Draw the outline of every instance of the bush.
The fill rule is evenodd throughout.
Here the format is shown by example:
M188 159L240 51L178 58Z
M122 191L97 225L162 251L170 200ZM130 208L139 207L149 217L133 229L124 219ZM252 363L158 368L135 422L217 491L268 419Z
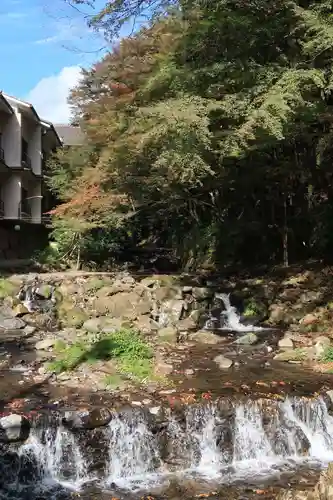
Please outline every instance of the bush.
M55 346L54 350L60 357L48 365L48 370L57 373L65 371L70 371L74 369L83 362L93 363L100 360L116 359L119 371L132 377L135 379L142 380L152 375L152 363L153 353L151 347L143 340L138 332L130 329L122 329L106 336L97 336L94 341L90 339L78 342L66 347L62 342L58 342Z

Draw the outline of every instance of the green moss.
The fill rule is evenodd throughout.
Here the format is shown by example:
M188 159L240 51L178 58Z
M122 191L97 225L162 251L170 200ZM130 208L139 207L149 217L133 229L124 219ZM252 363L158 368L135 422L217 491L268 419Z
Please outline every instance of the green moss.
M89 317L82 309L78 308L73 308L68 311L63 319L63 323L64 322L66 326L77 328L80 328L83 324Z
M101 279L97 278L93 278L87 282L84 287L86 291L90 291L95 292L107 285L110 285L110 280Z
M39 288L39 291L40 295L47 299L50 299L52 295L52 288L50 285L44 284Z
M2 299L8 297L13 297L18 293L19 289L19 285L17 285L10 281L6 279L0 279L0 299Z
M308 357L308 352L306 349L298 348L299 349L294 349L286 350L277 354L274 358L275 360L280 361L305 361Z
M333 346L328 346L324 351L322 356L320 360L321 361L325 363L333 362Z
M267 309L265 305L265 304L257 302L254 299L250 298L245 302L244 313L243 311L243 316L248 317L265 317L267 314Z

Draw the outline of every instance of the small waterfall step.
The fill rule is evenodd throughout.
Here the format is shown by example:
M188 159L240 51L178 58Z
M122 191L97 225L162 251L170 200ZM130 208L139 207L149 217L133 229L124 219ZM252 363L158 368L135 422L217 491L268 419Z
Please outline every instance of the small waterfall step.
M329 461L333 461L333 418L329 412L330 408L322 396L315 399L297 398L287 398L283 401L265 400L233 402L227 399L212 403L191 405L180 411L166 411L162 418L141 409L125 409L113 413L108 425L91 430L74 432L64 426L61 417L36 422L28 441L19 447L12 468L4 465L9 456L14 457L12 450L7 450L0 459L0 471L2 478L2 490L6 492L1 498L25 498L38 499L40 492L60 491L84 491L92 486L100 491L122 492L126 495L145 492L161 491L172 483L190 480L201 484L208 483L216 486L236 484L259 484L272 480L283 473L290 474L301 468L316 470L325 467Z

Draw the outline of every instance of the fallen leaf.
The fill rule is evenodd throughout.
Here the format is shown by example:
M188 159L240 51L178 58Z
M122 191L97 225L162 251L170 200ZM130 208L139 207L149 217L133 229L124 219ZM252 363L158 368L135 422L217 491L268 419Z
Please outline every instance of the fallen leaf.
M268 386L270 385L265 382L261 381L258 381L257 380L256 385L266 387L270 387Z

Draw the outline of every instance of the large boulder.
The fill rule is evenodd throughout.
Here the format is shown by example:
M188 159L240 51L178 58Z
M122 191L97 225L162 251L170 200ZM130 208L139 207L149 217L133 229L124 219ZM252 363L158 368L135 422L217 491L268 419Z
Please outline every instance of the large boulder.
M71 430L91 430L100 427L108 425L111 420L112 416L110 412L107 408L94 408L96 409L89 410L71 411L65 412L63 419L62 418L63 425Z
M164 327L174 325L179 321L182 315L183 310L184 306L184 301L180 299L172 299L166 301L161 305L159 315L159 326Z
M29 436L30 430L30 424L28 420L24 416L16 414L12 414L0 418L0 442L7 443L21 442L27 440Z
M224 337L218 335L214 333L210 332L206 330L200 330L196 332L191 334L190 333L189 340L198 342L204 344L211 344L209 345L217 344L224 341Z
M111 296L96 297L93 303L93 306L97 313L103 315L108 314L115 318L124 318L133 320L138 316L150 313L152 304L147 298L143 298L133 291L131 292L121 292Z
M22 319L14 317L11 317L11 318L0 315L0 333L2 329L3 330L18 330L23 329L26 325L26 324Z

